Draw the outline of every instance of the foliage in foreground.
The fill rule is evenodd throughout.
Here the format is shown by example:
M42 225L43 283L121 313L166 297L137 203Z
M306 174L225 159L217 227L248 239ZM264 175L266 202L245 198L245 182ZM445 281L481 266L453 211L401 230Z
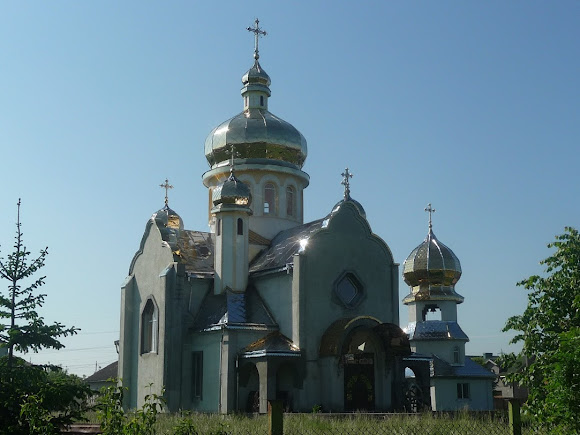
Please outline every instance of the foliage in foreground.
M523 366L508 377L510 381L529 387L529 397L525 408L536 420L552 427L554 432L567 433L580 433L580 234L575 228L566 227L564 234L556 236L556 241L547 246L557 250L554 254L541 262L546 268L546 276L535 275L517 284L528 290L528 304L523 314L509 318L503 331L514 330L518 332L512 342L523 342L522 356L527 358L529 364Z
M0 360L0 433L19 434L44 434L59 433L60 428L82 419L87 408L86 403L93 393L85 382L77 376L68 374L59 367L31 365L20 358L14 357L12 367L8 368L8 356L3 356Z
M144 399L144 404L142 408L130 413L125 413L123 406L123 397L126 389L116 383L111 386L106 386L101 389L101 395L98 399L98 404L97 417L99 421L103 435L126 435L130 434L149 435L157 434L155 427L157 420L158 414L162 409L165 402L162 395L152 394L147 394Z

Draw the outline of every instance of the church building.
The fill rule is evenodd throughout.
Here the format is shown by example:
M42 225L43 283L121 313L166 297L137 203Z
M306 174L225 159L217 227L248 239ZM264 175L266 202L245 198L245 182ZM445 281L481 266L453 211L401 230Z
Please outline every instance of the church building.
M119 377L129 390L124 402L127 409L142 406L145 394L165 390L168 411L187 410L206 412L266 412L269 399L282 401L285 410L309 412L316 405L329 412L403 410L407 402L405 368L415 364L417 377L433 360L434 348L422 339L424 312L435 306L445 313L442 328L451 327L456 318L455 304L462 300L449 283L442 298L422 296L431 291L435 282L425 291L419 269L405 262L405 278L413 290L404 300L416 314L406 332L399 327L399 269L386 242L373 233L362 205L351 197L349 169L342 173L344 191L328 214L312 222L303 223L303 192L309 185L309 175L301 169L307 157L307 139L293 126L269 111L271 79L259 62L258 39L264 33L256 19L255 26L247 29L255 34L254 62L242 78L242 112L212 129L205 142L205 155L210 169L201 176L208 191L208 231L187 230L179 214L169 207L166 189L165 205L147 221L141 244L130 265L129 274L122 287ZM464 360L465 335L459 327L446 349L454 359L455 346L459 347L458 362L450 365L456 369ZM423 378L429 392L429 370ZM170 189L168 180L161 186ZM411 350L419 354L414 360Z

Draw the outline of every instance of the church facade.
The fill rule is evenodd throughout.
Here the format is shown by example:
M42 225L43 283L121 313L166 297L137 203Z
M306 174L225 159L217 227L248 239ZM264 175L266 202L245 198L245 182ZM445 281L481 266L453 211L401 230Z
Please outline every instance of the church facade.
M390 411L403 409L409 402L409 380L405 378L405 367L416 365L418 374L429 364L429 349L416 345L417 337L402 330L399 326L399 269L387 244L372 231L362 205L351 197L349 169L343 172L344 193L327 215L307 224L303 222L303 192L309 183L309 176L301 169L307 156L307 140L294 126L269 112L270 78L259 63L258 38L262 32L256 19L255 27L247 29L255 33L254 63L242 78L243 111L216 127L205 140L205 155L210 168L202 177L208 192L208 232L187 230L180 216L170 208L166 194L165 206L149 219L139 248L130 265L129 274L122 287L119 377L128 389L124 405L129 408L141 407L144 395L164 389L168 411L186 410L227 413L237 411L266 412L269 399L282 401L285 410L310 411L316 405L327 411ZM429 374L421 394L430 389ZM410 351L424 352L414 361Z

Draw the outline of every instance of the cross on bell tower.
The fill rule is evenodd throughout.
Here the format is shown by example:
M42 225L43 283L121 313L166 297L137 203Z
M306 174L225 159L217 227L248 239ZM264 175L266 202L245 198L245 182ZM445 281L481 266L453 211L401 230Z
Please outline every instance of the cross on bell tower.
M432 207L431 203L429 203L427 207L426 206L425 211L429 213L429 228L431 231L432 227L432 214L437 211L433 208Z
M254 33L255 37L255 44L254 57L257 61L259 58L259 48L258 50L259 42L259 37L262 36L266 36L267 32L263 30L259 27L259 20L257 17L255 20L254 27L247 27L247 31Z

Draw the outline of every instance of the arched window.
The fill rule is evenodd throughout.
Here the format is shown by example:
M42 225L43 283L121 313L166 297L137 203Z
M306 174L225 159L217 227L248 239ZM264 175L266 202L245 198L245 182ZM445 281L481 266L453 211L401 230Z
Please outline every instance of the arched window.
M276 188L274 184L270 182L267 182L264 188L264 214L275 214L276 210Z
M152 299L148 299L143 310L141 318L142 322L141 327L141 354L150 353L157 353L158 337L158 310Z
M237 233L238 235L242 235L244 234L243 229L243 222L242 218L238 218L237 221Z
M286 212L287 216L295 216L296 211L296 207L295 190L293 186L288 186L286 189Z
M260 105L263 106L264 106L264 97L262 96L260 96Z

